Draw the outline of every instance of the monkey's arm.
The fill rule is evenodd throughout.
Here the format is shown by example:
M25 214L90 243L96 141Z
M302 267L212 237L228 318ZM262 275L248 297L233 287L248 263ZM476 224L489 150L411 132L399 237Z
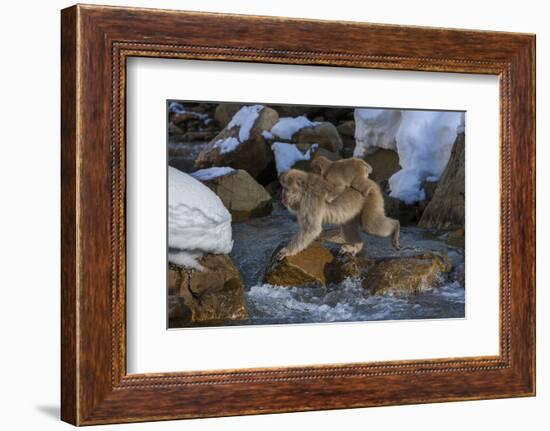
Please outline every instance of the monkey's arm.
M285 257L297 254L306 248L319 236L322 231L322 219L319 212L315 214L298 218L299 227L299 231L290 241L288 245L282 248L276 255L277 260L281 260Z

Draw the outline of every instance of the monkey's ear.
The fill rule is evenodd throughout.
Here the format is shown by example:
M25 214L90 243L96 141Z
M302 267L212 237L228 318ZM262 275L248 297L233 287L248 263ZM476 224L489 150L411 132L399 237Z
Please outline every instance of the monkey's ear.
M313 159L310 165L312 172L316 173L317 174L321 174L321 165L319 161L319 158L314 158L316 159Z
M369 164L365 162L365 163L367 166L368 175L372 174L373 170L372 166Z

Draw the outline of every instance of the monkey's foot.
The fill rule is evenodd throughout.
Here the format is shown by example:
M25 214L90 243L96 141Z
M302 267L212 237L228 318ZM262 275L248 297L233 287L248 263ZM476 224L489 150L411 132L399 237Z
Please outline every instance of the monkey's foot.
M339 254L343 255L344 254L349 254L353 256L360 252L364 244L360 243L356 243L358 244L345 244L340 248L339 253Z

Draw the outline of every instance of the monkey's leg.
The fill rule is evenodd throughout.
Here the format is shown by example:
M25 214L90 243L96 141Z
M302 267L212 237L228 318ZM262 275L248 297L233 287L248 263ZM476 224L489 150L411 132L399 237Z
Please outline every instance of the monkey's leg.
M368 196L370 192L374 187L371 181L369 180L365 180L361 177L357 178L356 178L351 182L350 187L355 190L362 194L365 198Z
M395 224L394 225L394 229L392 239L392 243L395 249L398 250L401 248L400 245L400 224L399 220L394 220Z
M299 231L290 241L288 245L280 250L277 255L277 259L280 260L287 256L291 256L297 254L309 246L322 232L322 221L318 214L315 217L302 220L298 219L299 225Z
M363 242L360 233L360 227L359 218L357 217L342 225L341 230L342 236L346 244L343 245L340 250L341 253L348 253L354 256L362 250L363 246Z
M380 214L373 214L366 211L362 211L361 220L363 229L369 234L381 237L385 237L392 236L392 244L396 249L400 249L400 243L399 239L400 233L400 223L399 221Z

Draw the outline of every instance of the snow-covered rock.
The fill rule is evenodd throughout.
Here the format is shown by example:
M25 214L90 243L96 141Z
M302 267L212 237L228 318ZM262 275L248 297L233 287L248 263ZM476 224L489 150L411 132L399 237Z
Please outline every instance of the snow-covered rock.
M238 138L240 142L244 142L250 138L250 132L260 113L264 109L264 105L253 105L251 106L245 106L240 109L233 117L229 123L227 127L230 129L237 127L239 128Z
M191 176L169 166L168 181L168 233L169 261L178 265L193 268L202 269L197 260L205 253L222 254L227 254L231 252L233 246L231 225L231 216L218 196L206 186Z
M287 140L291 140L294 134L300 130L307 127L313 127L321 123L309 120L305 115L293 118L291 117L286 117L280 118L278 122L275 124L271 130L271 134L272 134L281 139Z
M178 117L175 117L174 122L177 123L182 120L188 117L198 119L202 121L206 124L213 120L205 113L196 112L186 109L184 105L178 102L171 102L168 108L170 112L181 118L178 122Z
M356 147L354 151L354 157L363 157L381 148L397 151L402 169L388 179L391 191L390 196L397 198L407 203L416 202L425 198L425 193L421 185L428 177L432 181L438 180L446 166L458 131L464 129L464 116L463 112L437 111L425 111L409 110L403 111L387 109L355 109L355 128Z
M304 115L297 117L284 117L279 119L269 132L264 133L264 137L268 139L279 140L297 144L315 144L330 151L338 152L342 149L343 145L341 138L335 126L329 122L323 122L311 121Z
M336 127L331 122L321 122L312 127L301 128L295 135L293 139L298 145L312 144L316 144L320 147L332 152L339 153L343 147L343 141Z
M272 128L279 118L277 112L270 108L260 105L242 106L226 126L207 146L198 156L194 165L198 168L206 168L218 166L223 166L246 170L255 178L261 175L268 167L273 160L273 155L262 133Z
M207 181L222 176L227 175L230 173L235 172L235 169L228 167L213 167L211 168L201 169L190 174L192 177L200 181Z
M453 145L456 139L459 126L464 122L464 114L460 112L424 111L407 111L403 113L403 118L396 139L399 158L402 170L393 175L389 180L391 192L390 196L398 198L408 203L425 199L425 194L421 183L429 177L433 181L439 179L449 160Z
M317 149L317 145L313 145L305 152L303 152L294 144L279 142L274 142L271 147L274 153L277 172L279 176L292 168L298 161L305 160L310 160L313 152Z

